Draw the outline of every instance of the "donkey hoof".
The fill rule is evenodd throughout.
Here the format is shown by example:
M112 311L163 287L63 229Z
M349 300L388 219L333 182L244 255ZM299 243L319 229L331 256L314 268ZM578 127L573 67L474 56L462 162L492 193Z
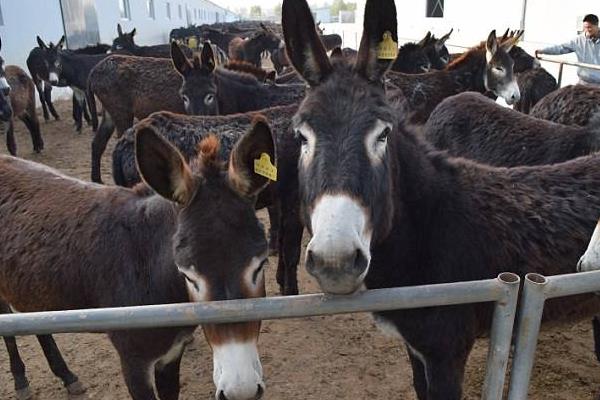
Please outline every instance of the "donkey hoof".
M31 391L29 386L26 386L26 387L16 390L16 398L19 400L28 400L33 398L33 395Z
M71 395L80 395L86 392L87 389L83 386L79 380L76 380L76 381L66 386L67 392Z

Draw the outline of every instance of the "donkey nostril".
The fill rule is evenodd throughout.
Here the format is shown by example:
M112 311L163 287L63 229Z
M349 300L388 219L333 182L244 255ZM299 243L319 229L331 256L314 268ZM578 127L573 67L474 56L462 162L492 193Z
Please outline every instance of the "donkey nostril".
M307 250L306 265L307 271L310 273L314 272L315 266L314 254L313 253L311 250Z
M224 393L225 392L221 390L219 393L218 398L218 400L227 400L227 398Z
M353 266L355 271L362 273L368 266L368 259L364 256L363 252L360 249L356 251L356 252L354 260L354 264Z

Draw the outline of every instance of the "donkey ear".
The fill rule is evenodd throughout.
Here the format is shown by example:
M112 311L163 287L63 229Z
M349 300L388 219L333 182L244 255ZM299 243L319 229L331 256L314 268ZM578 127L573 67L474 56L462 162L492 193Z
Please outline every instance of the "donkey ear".
M451 28L451 30L445 35L440 38L439 41L443 44L448 40L453 31L453 28Z
M502 36L499 40L500 44L501 43L507 39L509 34L510 28L507 28L503 35Z
M510 52L510 51L518 42L522 36L524 32L524 30L517 30L513 32L513 34L505 41L500 43L500 45L506 52Z
M182 51L177 43L174 40L171 44L171 57L174 67L181 76L186 76L192 68L192 66Z
M56 45L57 50L58 49L62 49L64 45L65 41L65 36L63 35L60 39Z
M330 55L330 59L342 59L343 57L343 53L340 47L335 47L332 51Z
M215 64L216 66L214 53L211 44L205 42L202 49L201 54L201 63L203 67L208 69L210 73L211 72L215 69Z
M284 0L282 6L282 25L287 54L289 59L298 73L312 86L318 86L332 71L332 67L327 56L326 51L316 31L314 20L306 0Z
M268 155L272 163L276 163L275 141L266 119L261 115L257 115L254 119L250 131L243 135L237 143L231 153L229 163L229 181L232 188L243 196L251 198L255 196L269 183L269 179L255 172L255 160L259 160L264 157L263 154Z
M123 33L122 28L120 24L118 24L117 27L118 36L123 36Z
M157 134L154 129L148 126L138 128L135 139L136 161L138 170L142 178L152 189L165 198L183 205L189 203L194 192L194 180L191 172L183 157L177 149L167 141Z
M372 82L379 82L396 57L398 48L397 23L396 9L394 0L367 0L365 7L363 34L362 36L354 70Z
M37 41L38 45L41 49L48 49L48 48L44 41L38 36L36 36Z
M422 48L426 46L428 43L431 37L431 33L432 32L428 31L424 38L419 42L418 41L417 45Z
M497 52L498 44L496 36L496 32L494 29L488 36L486 43L486 58L488 63L495 54Z
M130 33L132 37L136 35L136 28L135 28L130 32L132 33Z

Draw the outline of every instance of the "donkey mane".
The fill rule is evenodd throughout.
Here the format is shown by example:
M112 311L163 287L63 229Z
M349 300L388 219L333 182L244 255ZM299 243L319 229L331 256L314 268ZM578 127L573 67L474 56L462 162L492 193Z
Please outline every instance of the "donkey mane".
M485 50L485 42L482 41L480 44L473 47L463 53L453 60L451 60L447 66L447 70L452 70L459 67L463 64L480 55L480 51Z

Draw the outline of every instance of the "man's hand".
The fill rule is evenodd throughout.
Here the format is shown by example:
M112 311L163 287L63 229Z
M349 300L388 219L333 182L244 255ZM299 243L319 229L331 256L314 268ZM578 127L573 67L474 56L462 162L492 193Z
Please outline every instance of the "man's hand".
M540 50L535 50L535 58L538 59L539 59Z

